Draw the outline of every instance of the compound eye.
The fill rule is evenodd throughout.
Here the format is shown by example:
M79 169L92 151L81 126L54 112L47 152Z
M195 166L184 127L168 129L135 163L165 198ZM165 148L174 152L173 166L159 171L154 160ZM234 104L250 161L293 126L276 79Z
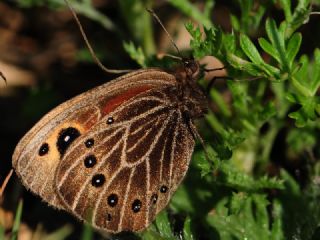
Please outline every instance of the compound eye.
M186 68L191 68L192 66L192 61L188 60L187 59L184 63L184 64Z

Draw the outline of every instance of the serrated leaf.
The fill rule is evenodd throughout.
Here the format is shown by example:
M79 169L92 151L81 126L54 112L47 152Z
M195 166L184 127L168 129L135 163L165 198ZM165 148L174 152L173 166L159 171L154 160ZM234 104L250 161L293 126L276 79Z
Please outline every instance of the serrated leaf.
M199 27L195 27L192 23L187 23L185 26L187 30L193 38L190 41L190 45L193 50L193 54L195 58L200 58L206 56L215 54L216 56L218 53L218 49L220 48L221 42L221 35L217 32L212 28L208 29L204 29L205 33L205 38L203 38L203 36L202 32Z
M207 217L208 224L214 227L218 232L221 240L242 239L250 239L269 240L271 232L269 225L270 220L267 212L267 208L271 204L266 200L266 196L261 194L251 194L237 193L239 194L234 194L230 200L224 199L219 202L216 208L216 211L211 214ZM276 230L280 230L273 233L276 239L281 239L282 233L281 228ZM228 210L228 205L233 206Z
M267 19L266 24L266 30L268 37L271 42L273 47L274 47L275 51L277 51L279 56L279 62L281 66L282 70L283 68L285 72L289 70L288 60L287 62L286 53L284 36L282 31L283 27L278 29L276 25L276 22L272 19Z
M317 133L314 132L312 128L295 128L290 130L287 136L286 141L289 146L290 144L290 151L291 151L295 154L300 154L304 152L302 151L306 151L311 149L316 145L317 141Z
M289 114L288 116L296 120L296 123L295 121L297 127L303 127L307 125L308 121L315 121L318 117L317 109L319 108L320 101L320 97L314 97L310 96L312 97L306 97L298 100L297 101L298 97L295 98L295 101L299 102L301 106L298 110Z
M224 184L225 185L239 190L240 191L258 191L264 189L270 188L273 189L273 188L282 189L283 185L281 181L274 179L270 179L266 177L262 177L258 179L255 179L251 176L245 173L240 171L230 164L224 163L226 162L221 162L219 166L218 165L217 170L219 173L217 177L216 175L216 181L220 182L220 184Z
M309 20L309 16L311 11L310 2L310 0L300 0L294 10L292 17L288 22L286 30L286 37L289 38L300 26L304 24Z
M236 38L234 34L225 34L221 37L223 37L222 42L225 52L226 50L230 53L228 54L233 53L234 53L236 49Z
M138 48L134 46L133 42L124 42L123 44L124 48L128 54L129 54L131 58L137 62L141 67L146 67L146 58L141 47L138 47Z

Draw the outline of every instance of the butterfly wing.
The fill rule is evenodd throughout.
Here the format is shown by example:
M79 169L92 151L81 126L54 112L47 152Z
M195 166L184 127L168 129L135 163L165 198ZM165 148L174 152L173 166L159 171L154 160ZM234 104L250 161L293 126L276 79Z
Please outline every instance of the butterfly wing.
M170 198L183 178L187 170L194 146L194 141L180 110L175 86L163 85L159 88L154 88L149 91L144 92L129 100L125 100L117 107L101 118L97 124L89 131L81 135L67 151L58 167L55 178L57 190L65 206L72 212L81 219L92 223L94 227L115 233L123 231L138 231L144 229L167 204ZM84 144L89 140L95 143L89 148Z
M13 166L17 174L21 179L24 185L34 193L40 196L48 203L58 208L66 208L57 196L54 186L54 177L57 167L61 162L69 147L81 136L89 133L94 126L107 114L115 109L118 105L124 101L128 101L132 98L141 93L165 85L172 85L176 82L173 76L163 71L155 69L150 69L133 72L123 76L80 95L62 104L54 109L45 116L21 139L14 152L13 157Z

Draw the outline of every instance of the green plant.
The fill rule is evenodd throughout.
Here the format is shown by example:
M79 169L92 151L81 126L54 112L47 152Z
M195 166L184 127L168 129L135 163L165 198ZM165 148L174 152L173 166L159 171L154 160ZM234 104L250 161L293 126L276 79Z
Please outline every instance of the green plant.
M155 222L145 231L135 235L147 240L158 239L205 239L299 239L310 240L319 238L320 213L319 200L319 169L320 104L319 90L320 82L320 49L315 48L311 54L304 54L302 46L309 43L299 31L304 24L308 24L312 8L318 6L318 2L313 5L310 0L299 0L294 6L290 0L270 1L232 1L240 13L230 15L233 32L225 31L211 21L210 11L215 8L215 2L211 0L205 1L205 11L201 12L197 7L186 0L170 0L169 3L179 11L204 26L204 30L189 22L185 25L192 38L190 45L193 56L198 59L204 56L215 56L226 66L230 80L226 80L226 87L232 98L231 104L227 102L222 92L214 88L210 89L209 96L216 106L215 111L210 111L206 116L204 121L199 122L199 128L206 141L209 160L205 156L204 151L200 145L196 148L188 176L171 201L169 209L160 213ZM129 4L124 2L118 5L123 13L128 6L132 10L135 5L138 12L130 11L126 17L127 25L142 24L141 31L134 36L137 47L131 42L124 44L126 51L142 67L151 66L156 43L152 38L151 19L145 15L139 17L144 5L151 6L153 2L135 1ZM72 4L78 12L98 22L107 29L112 29L115 25L94 9L87 0ZM293 169L286 168L286 164L292 163L296 158L308 170L303 183L292 177L288 172ZM278 20L267 14L276 7L282 17ZM21 5L30 7L42 2L19 0ZM86 230L83 239L90 239L92 235ZM61 6L61 1L51 0L50 4ZM285 139L280 147L277 143L280 137ZM200 81L205 87L208 83L202 79ZM167 64L164 59L163 65Z

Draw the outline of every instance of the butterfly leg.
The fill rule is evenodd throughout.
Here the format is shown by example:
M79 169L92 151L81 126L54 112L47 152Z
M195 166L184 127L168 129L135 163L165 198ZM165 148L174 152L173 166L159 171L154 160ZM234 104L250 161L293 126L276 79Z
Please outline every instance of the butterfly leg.
M209 161L210 158L205 146L206 146L205 143L204 139L202 137L193 123L191 119L187 117L186 120L188 128L191 133L194 140L196 141L198 139L204 150L205 156L208 161Z
M230 80L234 80L234 78L227 76L216 76L218 77L213 77L209 82L209 83L206 88L206 93L209 94L211 88L215 82L216 80L221 79L225 80L229 79Z
M7 80L3 73L0 71L0 76L5 82L7 85Z

